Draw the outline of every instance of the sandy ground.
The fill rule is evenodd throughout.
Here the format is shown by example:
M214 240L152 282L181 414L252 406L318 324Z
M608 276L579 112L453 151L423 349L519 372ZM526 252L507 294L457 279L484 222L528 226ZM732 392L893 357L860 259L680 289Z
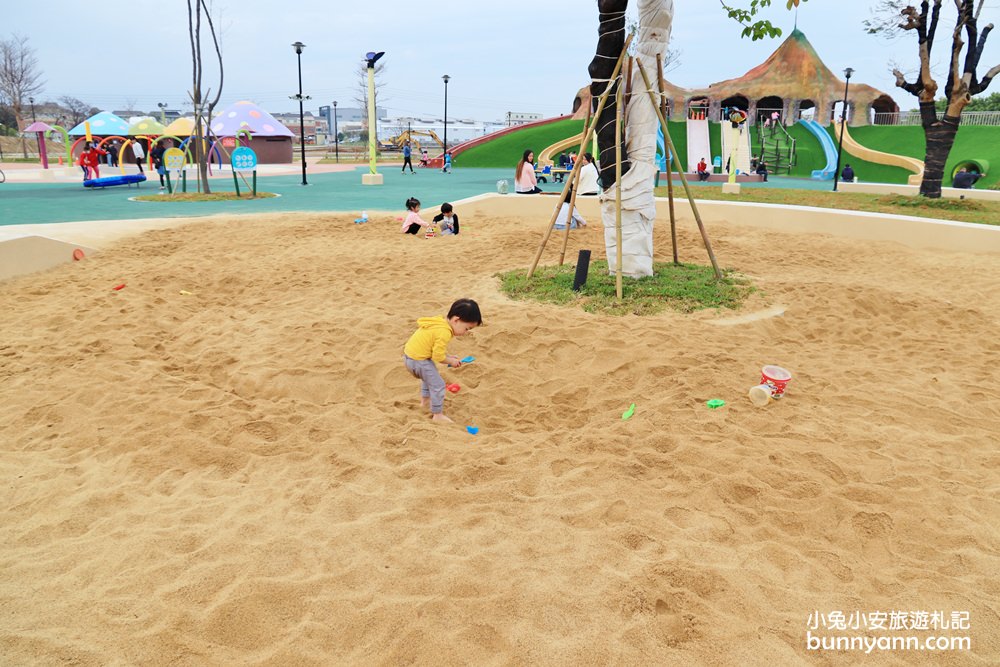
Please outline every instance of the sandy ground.
M760 289L743 314L782 305L785 316L723 326L730 313L616 318L507 299L498 293L494 273L530 263L544 220L515 219L471 205L461 208L463 236L428 240L400 236L392 214L358 227L343 215L218 218L123 239L87 260L0 284L0 472L4 480L0 506L0 662L5 664L172 665L486 664L635 665L912 664L983 665L1000 663L1000 398L998 325L1000 268L995 256L909 249L901 245L717 224L711 231L720 261L753 277ZM417 387L399 358L416 317L437 314L462 295L480 301L486 325L450 349L477 362L444 375L463 389L445 400L454 427L431 424L419 409ZM843 652L806 650L811 613L969 612L969 631L813 631L814 635L969 636L972 650ZM783 402L758 410L745 397L764 363L782 364L796 375ZM592 226L572 239L569 248L602 248L602 233ZM680 233L683 258L704 261L694 231ZM660 227L656 249L666 258L669 235ZM704 402L718 396L728 404L713 412ZM638 405L631 421L619 417L632 401Z

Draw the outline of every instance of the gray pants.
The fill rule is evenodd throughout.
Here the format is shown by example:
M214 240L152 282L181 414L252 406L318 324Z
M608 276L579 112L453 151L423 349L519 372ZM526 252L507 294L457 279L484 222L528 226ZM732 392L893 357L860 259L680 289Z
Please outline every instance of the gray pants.
M421 380L421 396L430 398L432 414L439 414L443 413L443 406L445 390L445 383L438 370L434 361L429 359L425 360L415 360L403 354L406 368L413 376Z

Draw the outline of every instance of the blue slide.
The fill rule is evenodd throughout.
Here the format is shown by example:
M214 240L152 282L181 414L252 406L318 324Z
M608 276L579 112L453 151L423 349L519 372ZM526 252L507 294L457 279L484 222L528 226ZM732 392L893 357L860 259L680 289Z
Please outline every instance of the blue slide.
M145 174L139 173L137 174L130 174L111 176L94 179L90 179L83 181L84 187L98 188L111 187L115 186L137 184L147 180Z
M812 171L812 178L820 180L832 180L837 167L837 149L833 139L823 126L814 120L803 119L798 122L803 126L819 140L822 146L827 160L825 169L819 170Z
M667 162L668 158L672 159L672 155L670 155L666 149L662 126L659 126L657 132L656 151L655 160L656 166L660 173L668 171L667 166Z

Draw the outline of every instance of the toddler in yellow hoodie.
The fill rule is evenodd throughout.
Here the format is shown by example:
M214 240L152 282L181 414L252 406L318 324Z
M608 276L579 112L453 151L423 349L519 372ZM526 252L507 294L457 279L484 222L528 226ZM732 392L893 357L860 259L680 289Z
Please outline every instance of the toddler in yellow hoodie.
M421 380L421 405L426 408L430 406L432 420L451 422L443 413L445 383L435 364L444 363L451 367L456 368L462 365L457 356L447 354L447 345L454 336L462 336L483 322L478 303L470 299L460 299L453 303L446 317L436 316L417 319L418 328L411 336L404 347L404 360L406 367L413 376Z

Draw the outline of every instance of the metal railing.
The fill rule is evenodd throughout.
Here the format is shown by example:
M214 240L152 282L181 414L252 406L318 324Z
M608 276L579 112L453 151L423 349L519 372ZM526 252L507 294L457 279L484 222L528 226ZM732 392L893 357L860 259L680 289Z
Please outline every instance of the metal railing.
M918 126L922 124L919 110L894 113L874 113L873 125ZM968 111L961 114L961 125L989 126L1000 126L1000 111Z

